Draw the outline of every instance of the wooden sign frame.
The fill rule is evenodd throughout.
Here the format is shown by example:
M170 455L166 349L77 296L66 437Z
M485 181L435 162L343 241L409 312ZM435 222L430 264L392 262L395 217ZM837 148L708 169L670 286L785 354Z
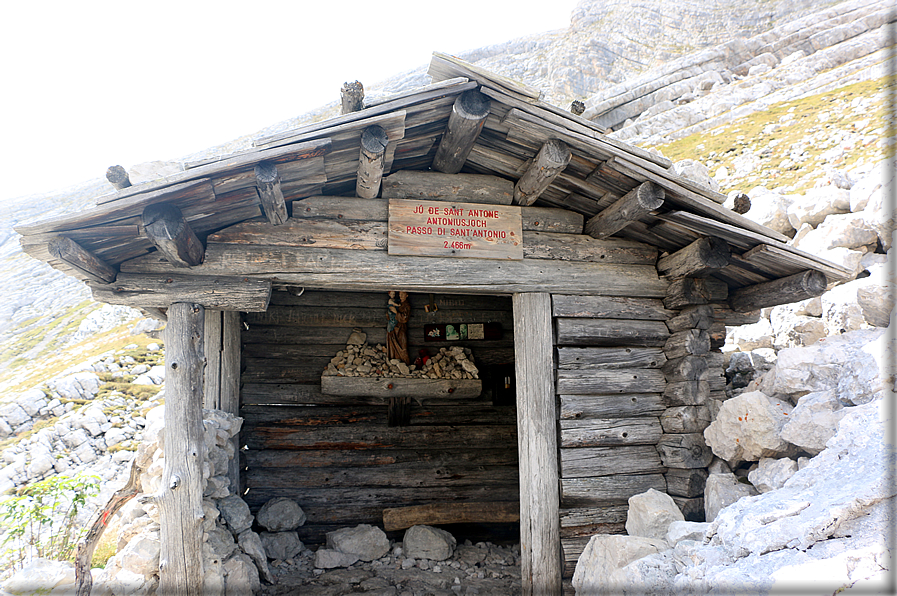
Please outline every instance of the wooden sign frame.
M523 259L523 245L521 208L517 206L471 203L417 200L389 199L389 210L388 255L401 255L480 258L490 259L517 260Z

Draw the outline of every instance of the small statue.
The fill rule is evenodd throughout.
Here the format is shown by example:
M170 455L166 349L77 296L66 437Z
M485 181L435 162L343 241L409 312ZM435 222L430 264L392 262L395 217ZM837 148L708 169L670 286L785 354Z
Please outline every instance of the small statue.
M400 291L396 300L396 291L390 291L387 306L388 313L387 334L387 354L389 359L398 359L406 364L410 364L407 346L407 323L410 317L411 308L407 292Z

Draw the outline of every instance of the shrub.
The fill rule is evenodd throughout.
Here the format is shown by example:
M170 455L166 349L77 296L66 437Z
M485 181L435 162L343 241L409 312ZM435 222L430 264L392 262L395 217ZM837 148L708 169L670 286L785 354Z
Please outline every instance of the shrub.
M4 499L0 504L0 525L6 530L0 546L8 547L2 554L3 569L19 567L33 557L72 561L77 544L88 528L76 525L77 515L86 503L87 499L98 494L100 489L100 478L96 476L80 475L73 476L56 475L20 489L17 494Z

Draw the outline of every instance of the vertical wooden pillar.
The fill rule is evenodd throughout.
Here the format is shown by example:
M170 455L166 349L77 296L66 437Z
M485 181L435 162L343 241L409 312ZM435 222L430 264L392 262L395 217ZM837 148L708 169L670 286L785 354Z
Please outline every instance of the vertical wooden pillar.
M160 509L161 525L160 582L159 593L201 596L203 587L202 550L202 467L204 452L202 415L204 350L204 310L202 306L188 303L176 303L169 306L166 333L166 402L164 415L165 433L165 463L162 479L162 488L157 502Z
M218 409L239 416L240 331L240 313L231 311L210 311L205 312L205 352L206 360L203 407L209 409ZM239 435L232 437L235 454L229 465L228 476L230 480L230 489L233 494L241 495L239 473Z
M513 295L515 355L517 383L517 414L520 486L521 576L524 596L560 595L562 591L562 553L560 541L557 418L554 389L553 341L550 294L545 293Z

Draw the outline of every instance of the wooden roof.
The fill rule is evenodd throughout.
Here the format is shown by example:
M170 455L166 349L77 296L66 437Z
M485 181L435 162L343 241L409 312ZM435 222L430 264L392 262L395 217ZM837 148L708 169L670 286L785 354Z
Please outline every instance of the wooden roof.
M315 196L355 196L362 132L376 123L388 136L383 177L401 170L429 170L455 103L460 94L476 88L491 100L491 110L461 172L493 175L516 182L525 172L544 143L554 138L565 143L573 154L567 166L539 196L534 206L561 208L579 213L589 219L647 180L664 189L664 206L615 233L616 237L647 243L671 253L704 236L723 238L732 249L732 262L714 274L733 289L777 279L810 269L824 273L830 281L849 277L848 270L785 244L789 239L722 206L724 195L674 174L669 160L606 136L601 126L539 100L539 91L436 52L429 69L433 85L370 102L361 110L274 135L254 139L254 148L230 155L186 164L182 173L96 197L96 207L76 214L16 227L24 252L82 280L93 278L59 257L59 237L73 241L109 268L109 276L114 277L123 263L156 250L141 221L146 206L163 203L177 206L200 240L221 229L263 216L254 168L262 161L277 164L283 196L287 203Z

